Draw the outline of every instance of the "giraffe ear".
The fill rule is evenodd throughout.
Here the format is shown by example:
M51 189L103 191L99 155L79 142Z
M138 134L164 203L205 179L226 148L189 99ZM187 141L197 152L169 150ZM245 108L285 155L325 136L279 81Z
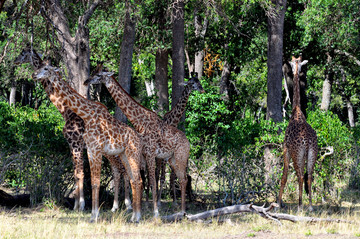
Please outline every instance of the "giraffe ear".
M114 72L108 72L107 74L109 77L114 75Z
M185 86L189 83L188 82L184 82L186 81L179 83L179 85Z
M304 65L308 63L308 60L305 60L301 62L301 65Z

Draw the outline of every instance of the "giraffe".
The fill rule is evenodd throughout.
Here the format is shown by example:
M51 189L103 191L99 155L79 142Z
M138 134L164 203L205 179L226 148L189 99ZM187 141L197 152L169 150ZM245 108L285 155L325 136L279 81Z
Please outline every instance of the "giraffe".
M298 209L302 210L302 204L303 182L305 185L305 190L309 196L309 211L313 211L312 202L312 195L311 191L312 177L318 152L317 137L315 130L306 122L306 118L301 110L300 101L299 75L302 66L309 62L306 60L302 61L302 57L296 58L293 55L291 63L290 62L294 76L294 89L292 115L285 133L284 151L283 149L284 157L284 163L283 174L281 180L281 185L278 200L279 205L281 205L283 191L286 184L289 165L289 158L292 158L295 170L298 178L299 190L299 202ZM306 172L304 175L304 168L306 165Z
M66 106L60 106L62 107L57 107L65 121L65 124L63 130L63 134L69 145L72 156L73 165L74 169L75 189L72 194L75 198L74 210L78 210L83 211L85 206L83 187L84 174L83 167L83 152L85 145L82 136L85 128L84 121ZM19 56L17 56L14 62L16 65L27 63L31 63L33 70L38 70L43 63L43 61L38 53L29 45L24 49L23 49ZM45 90L48 90L49 83L47 80L41 81L41 82ZM48 97L49 95L47 91Z
M185 199L187 179L186 174L190 148L190 144L183 132L174 127L167 124L154 112L142 106L131 97L120 85L117 80L113 77L113 73L104 71L97 74L93 77L87 80L84 84L95 84L104 83L115 101L140 135L144 142L143 154L145 158L148 170L153 199L154 215L155 218L159 216L157 201L157 189L155 177L156 158L160 159L167 160L174 171L180 182L181 194L181 212L185 212Z
M61 80L61 76L58 68L45 64L35 71L32 78L43 83L49 93L49 97L53 104L60 108L65 105L76 114L83 119L85 126L85 130L83 134L83 138L87 148L87 152L89 160L91 173L92 197L92 206L91 221L93 222L97 220L99 216L99 193L101 164L103 155L108 158L112 158L111 156L119 155L129 177L133 193L133 212L131 221L139 222L141 215L141 200L142 184L140 176L140 156L142 148L142 143L141 139L135 130L117 120L111 116L104 105L86 99L69 86L65 81Z
M205 92L201 84L201 83L197 77L197 73L195 73L189 81L182 83L185 87L183 91L181 96L174 107L168 112L164 115L163 120L165 123L174 127L177 127L183 115L187 105L188 99L192 91L198 91L201 93ZM159 193L158 204L160 204L160 197L162 190L165 178L165 161L161 160L158 164L160 164L160 171L161 175L160 182L160 188ZM174 196L173 200L176 205L176 198L175 187L174 183L171 183ZM171 181L174 181L175 176L172 170L171 173Z
M75 190L71 193L75 199L74 210L84 211L85 205L83 183L84 178L83 163L83 152L85 147L85 143L83 137L85 126L83 120L65 105L56 105L57 108L62 115L65 121L63 132L64 137L67 141L71 152L74 170ZM120 162L117 156L111 156L110 161L114 179L114 199L111 211L116 211L119 207L119 200L118 198L121 175L124 175L125 189L125 204L127 211L132 209L129 193L129 179L125 172L125 168ZM45 63L37 52L28 45L15 59L14 64L18 65L26 63L31 63L33 70L39 69L41 65ZM45 79L41 82L48 96L49 96L46 85L47 87L50 83Z
M204 93L205 92L199 80L195 74L192 78L183 84L185 87L183 91L181 96L175 106L168 112L164 115L163 119L165 123L172 126L177 127L186 108L187 102L191 92L196 90L202 93Z

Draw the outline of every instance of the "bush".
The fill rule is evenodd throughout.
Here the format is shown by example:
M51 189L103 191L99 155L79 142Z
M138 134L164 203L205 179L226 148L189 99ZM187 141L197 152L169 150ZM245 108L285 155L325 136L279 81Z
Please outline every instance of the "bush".
M203 190L213 194L213 199L226 204L253 202L277 196L282 172L283 155L282 154L285 131L289 120L276 124L271 121L255 119L255 115L248 111L240 118L236 113L229 111L227 104L210 84L205 82L204 86L207 93L203 94L194 93L189 99L186 122L186 133L191 145L190 171L194 177L195 189L199 191ZM317 131L319 150L318 160L315 168L313 190L315 200L319 201L323 199L338 202L341 198L341 193L349 184L349 180L355 184L358 173L354 168L355 143L353 135L346 125L333 113L317 110L308 112L308 123ZM265 183L264 149L269 146L276 161L273 167L274 176L272 183ZM285 196L297 201L298 195L298 186L296 174L291 164ZM324 156L327 146L333 146L334 154Z
M67 143L63 136L62 131L64 123L62 116L52 104L47 108L44 104L37 110L27 107L12 108L5 102L0 102L0 145L1 149L0 174L0 182L8 186L18 188L16 189L25 188L31 195L31 201L33 205L49 197L53 198L57 201L61 201L65 192L69 187L69 183L73 183L72 178L72 165Z
M314 187L319 199L324 199L328 198L330 200L337 201L341 199L341 192L347 187L354 162L355 151L353 146L356 145L351 131L347 127L337 116L329 111L325 112L318 110L309 112L308 119L309 124L317 131L318 143L320 149L317 163L315 167ZM324 157L326 147L332 146L334 150L333 154Z

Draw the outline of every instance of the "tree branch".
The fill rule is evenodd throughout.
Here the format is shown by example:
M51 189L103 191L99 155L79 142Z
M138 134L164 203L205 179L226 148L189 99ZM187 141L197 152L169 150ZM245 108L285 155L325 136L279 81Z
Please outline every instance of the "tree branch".
M338 54L344 55L351 59L352 60L359 66L360 66L360 59L359 61L356 57L349 53L345 51L340 51L342 50L335 49L334 52Z
M86 11L82 17L82 21L84 26L87 25L88 22L93 13L99 4L100 2L100 0L95 0L91 5L87 11Z
M269 207L265 208L264 206L256 206L251 204L239 205L235 205L216 209L207 211L193 215L186 215L186 213L178 213L167 216L160 218L165 222L171 222L180 221L185 218L190 221L195 221L200 222L210 218L237 213L255 213L267 219L272 220L281 225L280 220L287 220L293 222L326 222L349 223L354 223L353 221L349 221L340 219L322 218L310 217L304 217L291 215L287 214L277 213L270 213L271 209L279 207L277 203L272 203Z

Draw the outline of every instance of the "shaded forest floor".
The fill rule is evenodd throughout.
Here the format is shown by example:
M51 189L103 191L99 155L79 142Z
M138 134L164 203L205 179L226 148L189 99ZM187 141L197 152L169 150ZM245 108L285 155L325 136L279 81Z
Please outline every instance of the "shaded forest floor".
M0 234L2 238L130 238L250 238L262 238L266 239L277 238L360 238L360 199L344 202L339 206L316 205L314 213L303 212L297 213L295 204L289 204L281 212L293 215L318 217L323 218L336 218L350 221L354 223L314 223L282 221L282 226L253 213L242 213L226 216L202 223L191 222L186 220L175 223L164 223L152 218L152 204L143 202L142 219L138 225L129 222L131 214L121 210L112 214L107 207L102 207L101 218L98 223L89 223L90 213L89 209L83 213L73 211L62 206L58 206L50 201L33 208L0 208ZM213 209L214 205L207 204L196 201L188 204L187 212L193 214ZM167 215L175 212L171 202L163 201L161 209L161 215Z

